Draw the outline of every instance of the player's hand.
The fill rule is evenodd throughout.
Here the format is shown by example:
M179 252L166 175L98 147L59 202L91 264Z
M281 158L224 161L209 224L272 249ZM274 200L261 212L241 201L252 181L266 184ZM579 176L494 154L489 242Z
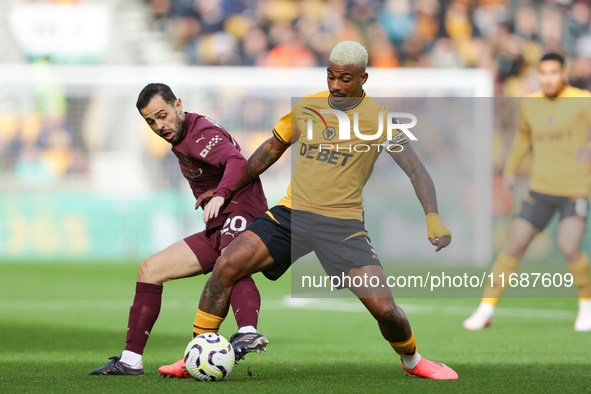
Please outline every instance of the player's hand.
M225 203L225 199L221 196L213 197L205 207L203 217L205 223L208 223L209 220L218 216L219 210Z
M591 150L586 146L581 146L575 150L575 157L578 162L583 164L587 164L591 163Z
M514 191L516 183L516 175L514 174L507 174L503 176L503 178L504 182L507 189L511 195Z
M196 202L195 206L195 210L196 210L204 204L204 202L212 197L216 189L211 189L207 191L199 196Z
M428 238L432 245L437 246L436 252L437 252L446 247L451 243L451 232L441 223L439 215L436 213L429 213L426 217L427 224L428 230Z

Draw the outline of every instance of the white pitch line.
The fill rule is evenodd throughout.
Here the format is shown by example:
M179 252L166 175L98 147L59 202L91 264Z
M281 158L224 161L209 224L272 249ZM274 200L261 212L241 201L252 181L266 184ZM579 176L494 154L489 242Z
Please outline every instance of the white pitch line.
M129 310L133 300L127 300L0 300L0 312L7 311L48 311ZM287 308L298 309L343 312L366 313L365 307L359 302L330 299L304 298L291 298L291 296L286 296L280 300L263 300L261 310L279 310ZM494 316L505 317L518 317L548 319L573 319L577 316L575 311L556 309L510 308L497 308ZM475 307L461 306L449 306L418 304L398 304L408 314L469 316L475 309ZM196 309L198 300L163 300L162 309L167 310Z
M283 303L285 307L297 309L349 312L368 312L360 302L351 302L339 300L329 299L293 298L287 296L283 298ZM573 319L577 316L575 311L555 309L513 308L497 308L495 312L495 316L504 317L518 317L548 319ZM408 314L450 315L465 316L469 316L476 308L476 306L472 307L464 306L449 306L417 304L397 304Z

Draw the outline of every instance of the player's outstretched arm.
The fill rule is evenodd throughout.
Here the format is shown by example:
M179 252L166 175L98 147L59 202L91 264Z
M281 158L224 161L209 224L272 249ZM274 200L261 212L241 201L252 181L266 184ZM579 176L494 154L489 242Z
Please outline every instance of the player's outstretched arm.
M451 232L441 223L438 213L436 193L433 181L423 164L410 144L410 142L402 145L404 149L399 152L390 151L390 154L396 162L409 177L418 198L425 211L428 228L428 239L433 245L437 247L436 252L448 246L451 241Z

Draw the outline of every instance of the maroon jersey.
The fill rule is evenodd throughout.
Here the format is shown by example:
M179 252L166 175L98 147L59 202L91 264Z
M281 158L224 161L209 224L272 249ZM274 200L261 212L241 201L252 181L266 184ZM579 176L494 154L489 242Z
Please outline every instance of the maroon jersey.
M240 152L240 146L226 130L214 121L205 116L192 113L187 113L182 127L183 139L172 148L173 153L177 156L182 173L187 180L196 198L210 189L216 189L214 196L227 197L242 178L247 167L247 161ZM261 181L258 177L235 193L224 205L220 210L217 220L213 220L208 223L208 228L219 225L218 221L224 214L238 210L245 211L257 216L263 214L267 209L267 202L263 192Z

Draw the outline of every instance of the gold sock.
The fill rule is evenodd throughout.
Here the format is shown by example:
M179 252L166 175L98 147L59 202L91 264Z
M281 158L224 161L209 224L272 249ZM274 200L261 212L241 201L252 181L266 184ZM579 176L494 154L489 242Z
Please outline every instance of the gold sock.
M195 336L206 333L210 332L217 333L224 319L224 318L209 314L198 309L195 319L193 333L194 331Z
M416 344L414 334L411 330L411 335L409 339L403 342L389 342L392 347L396 353L400 356L409 357L413 356L416 352Z
M577 289L579 300L591 299L591 280L589 268L589 257L584 251L578 261L573 262L569 262L568 266L573 276L573 280L575 285Z
M491 305L494 307L496 307L498 302L500 299L501 298L482 298L481 301L481 303L486 303Z
M490 277L486 276L487 285L481 302L487 303L496 306L503 292L509 285L509 276L514 273L520 260L505 253L500 253L497 257L491 269L491 273L493 274L493 287L490 287ZM504 288L503 285L503 279L498 275L501 275L504 274Z

